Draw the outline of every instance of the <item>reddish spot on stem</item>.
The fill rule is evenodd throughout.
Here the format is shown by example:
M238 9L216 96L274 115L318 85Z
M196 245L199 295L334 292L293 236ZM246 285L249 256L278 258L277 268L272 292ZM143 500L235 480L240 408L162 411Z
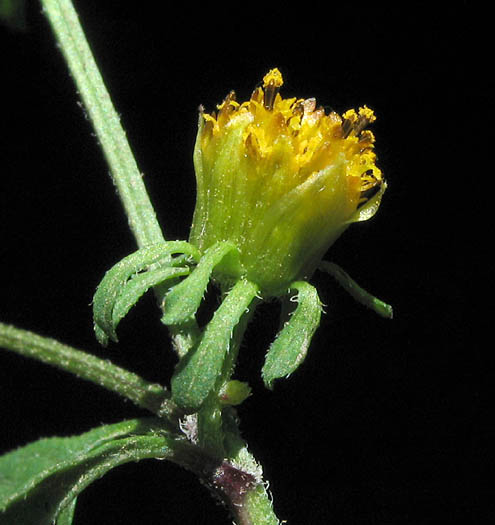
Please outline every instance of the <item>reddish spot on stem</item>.
M257 485L257 482L254 476L235 467L224 461L216 470L212 477L212 481L215 488L224 495L225 499L231 504L235 506L242 506L244 497L246 493Z

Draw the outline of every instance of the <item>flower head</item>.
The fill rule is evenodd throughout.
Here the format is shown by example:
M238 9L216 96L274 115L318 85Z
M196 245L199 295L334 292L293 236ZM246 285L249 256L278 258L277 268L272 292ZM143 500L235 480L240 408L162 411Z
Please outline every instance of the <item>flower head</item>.
M374 134L365 128L375 120L374 112L365 106L356 111L351 109L341 116L335 112L325 113L324 109L317 107L315 99L282 98L279 91L284 82L278 69L273 69L264 77L262 85L254 90L249 101L237 103L234 91L229 93L217 111L209 114L201 110L194 159L198 190L190 241L202 251L219 241L230 241L238 246L240 253L240 267L219 267L217 277L221 280L235 280L243 276L256 283L267 296L283 294L293 280L309 278L330 246L352 222L370 218L378 208L381 196L386 186L380 170L375 163Z

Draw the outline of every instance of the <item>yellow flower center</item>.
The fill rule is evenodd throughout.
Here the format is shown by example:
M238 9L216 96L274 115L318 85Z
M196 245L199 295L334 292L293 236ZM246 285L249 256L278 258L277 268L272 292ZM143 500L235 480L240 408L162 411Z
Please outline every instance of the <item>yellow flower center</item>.
M316 105L315 99L282 98L279 92L284 82L279 69L271 69L246 102L238 103L233 90L218 107L218 111L210 114L201 111L194 157L197 185L197 197L190 240L201 252L218 242L228 241L239 248L239 268L227 268L227 263L216 269L216 278L221 282L229 282L244 276L258 285L264 294L276 296L284 293L293 280L309 278L326 251L351 223L368 219L376 212L386 185L375 163L374 136L365 127L376 119L373 112L367 107L347 111L341 116L333 111L328 114Z
M365 106L356 111L351 109L341 116L332 111L327 115L323 108L317 108L315 99L282 98L279 92L283 79L279 69L274 69L265 75L262 86L255 89L249 100L241 104L237 103L233 90L218 107L218 113L203 114L206 124L202 137L204 152L211 141L219 140L233 125L243 124L242 143L247 157L255 161L258 173L283 166L292 173L292 184L295 186L344 156L349 186L354 189L358 201L366 200L365 193L382 182L381 170L375 165L374 134L365 127L376 119L372 110Z

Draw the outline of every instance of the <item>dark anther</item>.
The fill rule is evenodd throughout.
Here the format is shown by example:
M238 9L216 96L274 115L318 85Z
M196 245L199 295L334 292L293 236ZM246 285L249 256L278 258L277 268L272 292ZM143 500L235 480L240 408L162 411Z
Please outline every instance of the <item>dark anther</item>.
M233 113L236 109L236 105L231 102L236 102L236 96L234 91L230 91L230 92L225 98L221 107L221 111L223 115L229 115Z
M304 101L302 100L300 101L299 101L294 105L292 113L295 115L298 115L303 116L304 114Z
M236 100L236 96L235 91L231 90L227 96L226 96L224 100L224 104L227 104L231 102L229 101L234 101Z
M360 134L371 121L366 117L361 115L354 122L349 119L344 119L341 125L343 138L347 138L351 133L356 136Z
M344 120L341 125L343 138L347 138L353 129L354 127L352 122L348 119L344 119Z
M321 109L327 114L334 113L336 112L332 106L328 105L321 105L320 104L319 109Z
M365 128L370 122L371 121L367 118L363 116L359 116L358 120L354 126L354 131L356 135L359 135Z
M264 88L264 106L266 109L272 111L276 96L279 91L279 87L275 86L274 85L270 83L269 85Z

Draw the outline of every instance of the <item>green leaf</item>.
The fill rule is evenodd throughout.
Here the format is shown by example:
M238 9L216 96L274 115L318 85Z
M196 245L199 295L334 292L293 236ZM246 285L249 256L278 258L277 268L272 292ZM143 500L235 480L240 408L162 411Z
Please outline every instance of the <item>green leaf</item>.
M172 389L172 399L187 412L196 412L214 387L217 379L221 375L225 357L228 351L234 329L246 311L258 292L258 287L253 283L241 279L231 289L207 326L198 346L190 351L180 362L178 368L171 381Z
M132 300L137 301L146 290L147 285L153 286L164 280L177 276L186 269L170 268L174 266L171 255L175 253L185 253L199 259L199 252L191 245L184 241L172 241L157 244L138 250L123 259L107 271L96 291L93 300L93 312L96 335L101 344L105 345L109 338L117 342L117 336L115 332L116 324L132 305L128 302ZM153 272L148 278L139 277L139 272L147 269ZM170 270L163 273L157 272L158 268L162 270L164 266ZM114 317L114 310L117 302L119 306L118 310ZM135 278L139 279L134 283L130 284ZM124 293L124 299L119 298ZM156 280L163 277L162 281Z
M186 267L180 267L176 268L170 267L158 268L133 276L125 285L115 303L112 314L112 324L115 331L120 321L126 316L129 311L137 302L142 295L149 289L170 279L186 276L190 273L190 269Z
M213 270L226 256L231 255L238 256L238 250L236 246L227 242L221 242L215 244L206 250L195 269L192 271L190 276L174 287L170 291L165 298L164 313L162 318L162 322L167 325L179 325L191 320L198 309L205 293Z
M305 358L313 335L319 325L322 308L316 289L308 283L303 281L298 281L291 284L291 289L295 289L299 292L295 299L298 305L270 347L268 351L262 371L263 379L266 387L271 389L275 379L287 376L295 371Z
M337 281L355 300L371 309L384 318L391 319L393 318L393 310L392 306L377 298L372 295L359 286L343 269L334 263L326 261L322 261L320 264L319 269L328 273L334 277Z
M79 436L49 438L40 440L6 454L0 458L0 525L51 525L56 519L59 524L69 524L76 496L91 483L113 468L128 462L153 457L166 457L171 454L170 439L156 419L137 419L99 427Z

